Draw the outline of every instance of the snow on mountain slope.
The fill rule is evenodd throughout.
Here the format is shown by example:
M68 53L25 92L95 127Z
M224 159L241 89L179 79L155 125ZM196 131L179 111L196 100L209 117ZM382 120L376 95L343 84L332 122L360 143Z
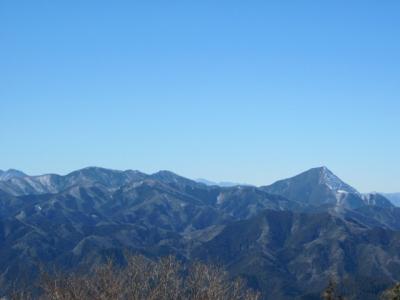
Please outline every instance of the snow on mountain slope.
M281 180L269 186L261 187L266 191L272 194L276 194L297 202L317 207L324 206L330 206L339 209L353 209L367 205L382 206L387 207L391 206L390 202L383 197L375 195L365 196L361 195L357 190L342 180L326 167L320 167L311 169L296 176L287 179Z
M4 171L0 170L0 181L4 181L8 180L12 178L24 177L27 176L26 174L18 170L12 169L8 169L10 170Z

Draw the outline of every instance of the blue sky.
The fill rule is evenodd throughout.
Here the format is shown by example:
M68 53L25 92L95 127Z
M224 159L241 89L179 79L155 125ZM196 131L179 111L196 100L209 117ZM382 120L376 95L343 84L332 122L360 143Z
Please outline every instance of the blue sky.
M147 172L168 169L188 177L266 184L315 166L326 165L338 175L362 191L400 191L400 83L400 1L206 1L53 1L32 1L2 0L0 6L0 169L17 168L32 174L50 172L65 173L78 168L94 165L119 169L137 169Z

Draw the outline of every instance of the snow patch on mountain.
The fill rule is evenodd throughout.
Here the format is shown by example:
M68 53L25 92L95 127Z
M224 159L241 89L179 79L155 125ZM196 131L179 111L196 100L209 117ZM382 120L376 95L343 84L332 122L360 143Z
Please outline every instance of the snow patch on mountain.
M355 189L349 185L345 183L338 177L334 174L326 167L322 167L321 169L320 184L324 184L330 189L338 193L350 193L359 194L359 192Z
M224 198L225 198L223 194L224 193L220 193L217 197L217 204L219 205L223 203L224 202Z

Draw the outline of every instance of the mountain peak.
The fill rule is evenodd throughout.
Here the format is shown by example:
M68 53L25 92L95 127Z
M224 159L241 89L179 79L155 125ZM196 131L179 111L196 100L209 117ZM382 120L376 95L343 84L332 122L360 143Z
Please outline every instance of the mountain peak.
M171 181L176 181L179 179L184 177L182 177L172 172L167 170L161 170L157 172L152 174L151 177L155 178L155 179Z
M325 166L322 166L318 167L312 168L306 171L299 174L300 175L306 173L315 173L320 175L321 176L329 176L334 175L335 177L334 173L327 167Z
M311 177L315 180L314 184L325 185L331 190L335 192L343 192L350 193L359 194L359 192L348 184L343 181L328 168L325 166L313 168L298 175L292 178L301 177Z
M311 170L315 169L316 170L320 170L322 172L329 172L333 173L332 172L327 166L319 166L321 167L316 167L311 169Z
M362 200L359 196L358 191L343 181L330 170L326 167L316 167L308 170L302 173L290 178L278 181L271 185L263 188L263 189L272 194L277 194L285 197L291 200L297 201L302 203L306 203L319 206L320 205L342 203L346 199L348 195L357 195L357 200L355 205L362 205Z
M8 180L12 178L19 177L23 177L27 176L26 174L21 171L14 169L9 169L6 171L0 171L0 181L3 181Z
M119 173L123 171L109 169L100 167L93 166L89 166L74 171L67 175L80 173L85 174L102 173L108 173L117 172Z

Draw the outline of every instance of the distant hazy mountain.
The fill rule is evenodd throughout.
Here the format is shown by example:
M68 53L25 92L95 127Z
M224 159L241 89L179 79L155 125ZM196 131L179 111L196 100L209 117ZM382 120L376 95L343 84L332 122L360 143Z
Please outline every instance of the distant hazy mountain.
M334 276L346 284L353 294L353 299L374 299L360 287L365 283L378 291L400 279L399 246L400 208L395 207L381 194L362 195L326 168L316 168L266 187L242 186L225 187L200 183L167 171L150 174L130 170L122 171L90 167L63 176L54 174L35 176L12 176L0 181L0 291L6 292L18 277L34 278L37 274L38 262L49 266L56 265L64 270L79 269L90 270L95 264L110 256L118 259L124 251L139 252L151 258L171 254L185 260L202 259L225 264L233 275L239 274L246 277L253 286L276 299L290 299L317 295L330 276Z
M393 203L394 205L399 206L400 206L400 193L384 193L383 195Z
M216 185L217 186L225 187L229 187L241 185L245 185L247 184L243 184L232 182L226 181L216 182L201 178L197 179L196 180L196 181L210 186Z

